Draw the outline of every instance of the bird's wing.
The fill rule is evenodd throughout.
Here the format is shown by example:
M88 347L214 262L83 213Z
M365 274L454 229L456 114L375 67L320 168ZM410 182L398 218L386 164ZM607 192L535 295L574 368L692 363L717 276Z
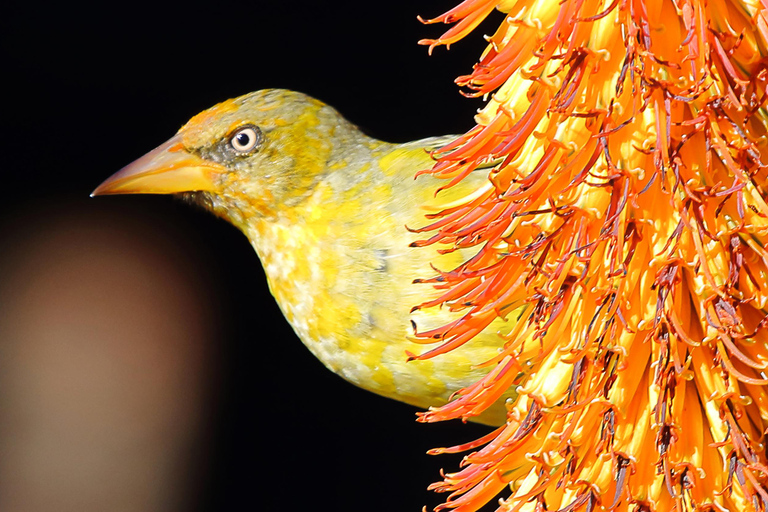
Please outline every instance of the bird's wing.
M402 147L406 148L411 147L416 148L420 148L429 153L436 159L444 158L456 149L445 150L446 147L461 137L460 135L445 135L443 136L435 136L422 139L403 144ZM492 158L477 164L479 165L473 169L479 171L486 171L486 176L489 169L495 167L504 160L500 158Z

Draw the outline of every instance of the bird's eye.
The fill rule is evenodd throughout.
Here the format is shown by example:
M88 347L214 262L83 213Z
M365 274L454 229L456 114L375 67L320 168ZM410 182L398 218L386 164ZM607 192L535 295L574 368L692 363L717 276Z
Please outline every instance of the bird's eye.
M262 140L262 134L258 127L251 126L247 126L238 129L232 134L229 141L232 148L239 153L247 153L252 151L259 145Z

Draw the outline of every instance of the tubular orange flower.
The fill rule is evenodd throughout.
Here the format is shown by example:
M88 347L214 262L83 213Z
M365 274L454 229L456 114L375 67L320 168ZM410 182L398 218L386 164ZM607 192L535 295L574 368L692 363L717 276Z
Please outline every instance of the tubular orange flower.
M431 47L453 44L475 28L494 7L508 14L471 74L456 79L475 96L491 95L474 128L440 151L430 172L451 186L478 168L490 168L492 187L437 215L420 231L430 235L418 245L444 244L443 250L475 247L479 252L456 269L440 271L431 281L444 292L439 299L418 307L448 306L460 315L455 322L416 336L439 345L413 358L428 359L463 344L500 316L509 320L502 348L485 379L459 392L453 402L422 414L421 422L474 417L514 385L519 396L508 404L507 424L477 442L431 452L471 451L461 469L431 487L450 496L438 509L475 510L509 487L498 510L766 510L768 502L765 432L768 425L768 235L767 174L768 0L468 0L432 22L457 23L439 39L421 41Z

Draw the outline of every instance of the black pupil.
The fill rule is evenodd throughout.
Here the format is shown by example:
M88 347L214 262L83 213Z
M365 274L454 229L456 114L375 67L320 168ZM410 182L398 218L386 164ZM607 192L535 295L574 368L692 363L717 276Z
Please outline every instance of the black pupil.
M236 135L236 139L238 146L242 147L246 147L250 142L250 138L248 134L244 133L240 133Z

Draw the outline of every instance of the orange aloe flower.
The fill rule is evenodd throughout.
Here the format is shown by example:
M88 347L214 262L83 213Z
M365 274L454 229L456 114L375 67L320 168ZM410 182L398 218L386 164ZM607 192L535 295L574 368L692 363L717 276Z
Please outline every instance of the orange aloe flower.
M441 249L476 248L478 253L456 269L442 270L430 281L443 292L439 299L417 307L443 306L457 312L458 321L417 336L437 345L414 358L430 358L465 343L499 317L509 320L502 347L485 379L459 392L453 402L422 414L421 421L472 418L513 386L518 396L508 402L507 423L481 440L432 453L468 451L461 469L431 487L450 494L440 510L474 511L500 494L499 511L627 510L631 511L758 510L768 509L768 468L764 436L768 422L768 236L767 173L768 0L467 0L444 15L425 22L454 24L438 39L421 41L431 47L453 44L475 28L494 8L507 14L472 73L456 80L471 95L489 97L473 128L436 154L437 163L429 172L451 186L478 167L489 169L490 185L432 218L419 245L442 244Z

